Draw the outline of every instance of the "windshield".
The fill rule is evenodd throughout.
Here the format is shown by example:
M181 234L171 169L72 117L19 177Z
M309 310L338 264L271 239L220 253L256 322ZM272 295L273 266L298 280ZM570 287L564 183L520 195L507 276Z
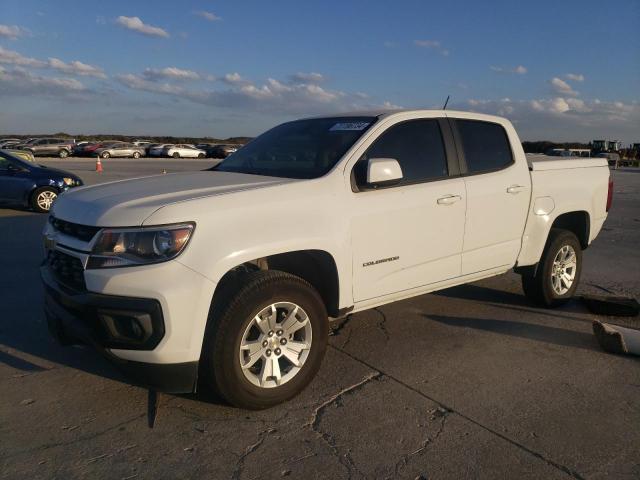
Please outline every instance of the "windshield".
M4 150L0 150L0 158L2 158L10 161L20 167L27 169L29 169L30 165L28 162L26 162L18 157Z
M377 117L334 117L293 121L278 126L261 135L230 156L212 170L291 178L306 179L317 178L328 172L375 121Z

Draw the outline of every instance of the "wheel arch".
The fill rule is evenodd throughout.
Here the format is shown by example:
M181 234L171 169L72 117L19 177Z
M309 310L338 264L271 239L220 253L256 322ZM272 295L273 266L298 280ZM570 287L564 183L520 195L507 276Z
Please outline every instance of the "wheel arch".
M316 289L322 298L329 315L333 317L340 316L340 295L339 290L340 284L337 264L333 256L325 250L313 249L305 249L273 254L246 261L228 270L221 278L217 284L213 294L212 305L224 295L224 291L231 285L238 280L243 273L256 270L274 270L286 272L304 279Z
M548 238L551 229L557 228L567 230L575 234L579 241L582 249L584 250L589 246L590 230L590 216L588 212L582 210L563 213L555 218L546 237Z
M531 226L534 228L526 235L521 252L514 270L516 273L533 274L536 272L538 264L549 239L552 229L561 229L570 231L576 235L582 249L585 250L589 245L591 229L591 219L588 211L582 210L565 211L558 215L551 220L544 216L538 216L534 218L537 222ZM535 230L541 230L541 234L535 234Z

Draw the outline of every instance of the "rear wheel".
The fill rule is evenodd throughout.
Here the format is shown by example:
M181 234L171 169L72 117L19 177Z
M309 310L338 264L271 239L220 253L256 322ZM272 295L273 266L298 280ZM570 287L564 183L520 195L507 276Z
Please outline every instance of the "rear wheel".
M205 158L205 154L203 153L199 153L197 157L197 158L201 159Z
M140 153L136 151L137 152L133 152L133 155L132 155L134 159L139 159L141 155Z
M255 409L266 408L288 400L304 389L317 373L326 349L328 334L328 322L325 307L317 291L303 279L283 272L273 271L260 271L244 275L237 284L241 288L228 288L226 293L221 291L223 298L212 310L203 347L203 373L201 378L207 387L212 387L233 405L244 408Z
M50 187L43 187L35 190L31 197L31 207L36 211L42 213L47 213L50 209L58 195L58 192L54 189Z
M59 151L59 158L67 158L69 155L69 151L63 149Z
M552 229L535 274L526 274L522 276L522 284L525 295L536 304L547 307L554 307L562 305L572 298L578 286L582 267L582 249L578 238L570 231L559 229Z
M110 157L110 153L105 151L101 155L101 157L106 159Z

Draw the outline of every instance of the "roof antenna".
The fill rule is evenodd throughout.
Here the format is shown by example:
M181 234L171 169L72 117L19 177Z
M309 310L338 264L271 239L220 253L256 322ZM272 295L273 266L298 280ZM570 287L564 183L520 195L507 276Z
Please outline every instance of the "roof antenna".
M443 109L444 110L446 110L448 104L449 98L450 100L450 95L448 95L444 104Z

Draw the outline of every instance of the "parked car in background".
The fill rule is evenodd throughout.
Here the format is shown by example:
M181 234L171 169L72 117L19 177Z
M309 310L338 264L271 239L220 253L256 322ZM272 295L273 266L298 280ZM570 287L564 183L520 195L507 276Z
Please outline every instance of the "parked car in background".
M71 188L83 185L82 179L72 173L61 170L38 165L21 159L4 150L0 150L0 203L29 207L39 212L48 212L59 194Z
M96 142L86 141L82 141L80 142L76 142L71 153L75 156L79 156L83 151L83 149L87 146L92 144Z
M158 157L166 155L166 153L165 149L169 149L168 148L173 146L173 144L151 144L153 145L149 147L147 151L147 155L149 156L153 156Z
M230 144L220 144L222 145L217 145L212 148L209 155L213 158L223 158L223 159L236 152L242 145Z
M32 153L25 150L9 149L2 149L6 152L14 156L26 161L33 162L35 161L35 158Z
M152 144L152 142L148 140L136 140L132 142L131 143L137 146L146 147Z
M75 140L71 139L51 138L41 138L26 144L17 145L16 148L29 151L35 156L57 156L61 158L66 158L71 154L75 145Z
M126 157L139 158L145 155L145 147L137 146L131 143L121 143L119 142L102 146L96 149L94 153L97 156L102 158L117 157Z
M193 145L185 144L177 144L165 148L165 156L169 157L178 158L205 158L207 153L203 150L197 148Z
M16 145L21 143L23 142L19 139L13 138L2 138L4 139L0 139L0 148L9 148L14 145Z
M212 154L215 148L217 148L219 144L213 143L199 143L201 144L196 144L196 148L203 150L204 150L207 157L212 157L213 155Z
M79 156L96 156L96 150L103 147L108 146L119 143L124 143L124 142L112 140L106 140L108 141L94 142L89 142L79 148L74 150L74 155Z

